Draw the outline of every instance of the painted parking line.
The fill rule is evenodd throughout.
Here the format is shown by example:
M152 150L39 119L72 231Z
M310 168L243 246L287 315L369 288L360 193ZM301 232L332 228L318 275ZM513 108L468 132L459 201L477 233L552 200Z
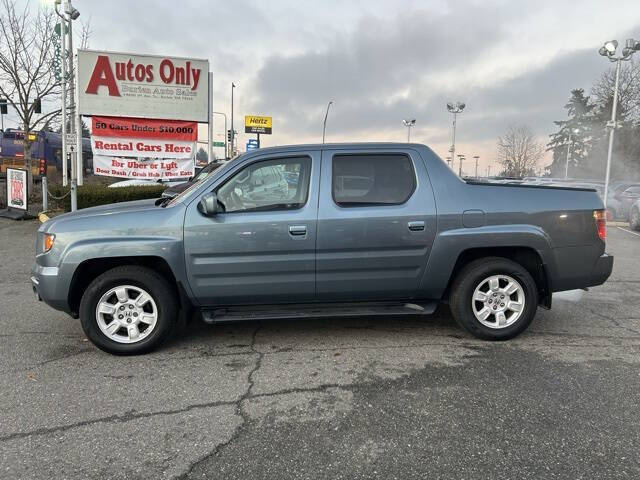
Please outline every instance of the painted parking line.
M617 227L617 228L633 235L638 236L640 237L640 233L634 232L621 227Z

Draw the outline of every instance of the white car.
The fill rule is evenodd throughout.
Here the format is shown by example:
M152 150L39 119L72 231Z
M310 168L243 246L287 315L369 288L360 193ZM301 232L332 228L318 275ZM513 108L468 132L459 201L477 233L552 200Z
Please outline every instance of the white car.
M116 182L107 186L110 188L114 188L136 186L154 186L159 184L164 186L169 187L182 184L187 182L190 180L187 178L181 178L179 179L162 180L154 181L152 180L134 179L125 180Z

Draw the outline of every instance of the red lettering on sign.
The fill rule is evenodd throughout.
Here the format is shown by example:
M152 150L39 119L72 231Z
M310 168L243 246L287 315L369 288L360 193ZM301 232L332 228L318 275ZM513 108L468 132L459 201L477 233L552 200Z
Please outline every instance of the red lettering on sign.
M86 91L87 94L97 94L99 86L106 86L110 96L120 96L120 93L118 89L114 75L109 62L109 57L104 55L99 55L88 85Z

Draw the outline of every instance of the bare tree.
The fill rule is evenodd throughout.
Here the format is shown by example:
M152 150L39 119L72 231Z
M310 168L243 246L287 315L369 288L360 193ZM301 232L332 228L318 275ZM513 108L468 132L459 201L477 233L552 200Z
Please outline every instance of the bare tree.
M632 59L631 61L623 62L621 67L619 84L618 101L621 112L628 120L640 121L640 63ZM613 97L615 82L615 66L612 66L609 70L603 73L600 78L592 87L592 95L597 103L603 105L607 103Z
M544 145L536 140L531 130L528 126L520 125L510 126L505 136L499 138L497 147L498 153L498 162L503 166L503 174L507 176L521 177L532 174L535 170L537 163L544 154Z
M16 0L1 0L0 9L0 94L7 99L8 104L16 110L24 132L24 152L25 166L28 171L29 185L33 183L31 168L31 144L30 135L39 125L43 125L52 117L60 113L59 109L47 113L43 115L35 113L37 100L42 104L43 100L58 95L60 84L56 79L52 63L54 52L53 38L55 23L53 11L39 8L35 14L31 13L29 2L24 2L24 7L19 9Z
M86 22L81 22L81 32L80 45L80 49L85 49L89 48L89 42L91 35L92 37L93 32L91 28L91 15Z

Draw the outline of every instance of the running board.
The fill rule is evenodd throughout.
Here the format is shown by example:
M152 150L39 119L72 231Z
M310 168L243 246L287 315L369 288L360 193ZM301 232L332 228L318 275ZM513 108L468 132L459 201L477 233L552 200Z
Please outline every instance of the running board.
M434 313L439 303L435 302L407 303L354 303L336 304L280 305L237 307L206 309L202 310L202 320L208 324L245 320L264 320L287 319L333 317L385 316L400 315L428 315Z

